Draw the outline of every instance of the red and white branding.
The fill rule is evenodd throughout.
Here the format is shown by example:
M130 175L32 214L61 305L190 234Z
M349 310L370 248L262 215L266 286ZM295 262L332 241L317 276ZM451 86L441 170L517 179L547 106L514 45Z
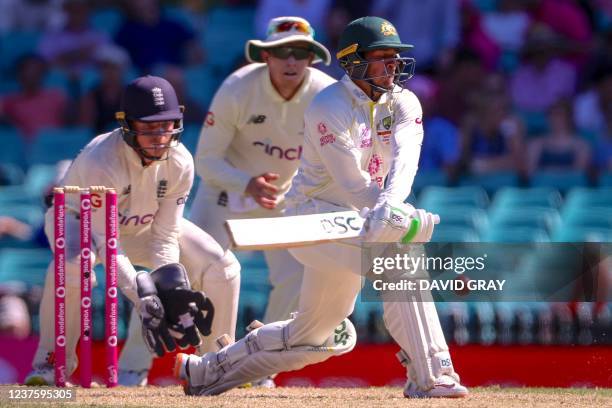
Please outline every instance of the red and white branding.
M326 125L322 122L320 122L317 126L318 132L322 135L326 135L328 130Z
M365 125L361 125L359 133L360 133L360 143L359 147L362 148L367 148L372 146L372 144L371 129Z
M214 126L215 122L214 113L211 111L209 111L206 116L204 122L204 127L210 127Z
M415 123L420 125L421 123L422 125L422 119L423 118L419 117L415 119Z
M369 174L374 178L375 174L379 172L382 166L383 162L381 157L377 154L373 154L368 164L368 170Z
M320 137L320 146L324 146L325 145L334 143L336 139L334 135L330 133L330 134L325 135Z

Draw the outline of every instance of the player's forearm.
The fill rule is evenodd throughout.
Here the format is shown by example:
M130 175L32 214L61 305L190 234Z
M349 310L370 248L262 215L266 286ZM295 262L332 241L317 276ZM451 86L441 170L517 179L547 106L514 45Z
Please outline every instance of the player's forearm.
M197 170L198 174L206 184L228 191L244 192L251 178L249 174L232 166L224 159L208 157L199 157L197 164Z

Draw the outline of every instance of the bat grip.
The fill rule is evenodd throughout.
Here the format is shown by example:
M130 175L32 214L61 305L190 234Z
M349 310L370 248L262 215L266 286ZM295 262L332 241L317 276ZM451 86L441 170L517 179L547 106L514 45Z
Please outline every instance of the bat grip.
M420 225L420 221L418 219L414 218L411 221L411 222L410 226L407 232L404 236L401 241L402 244L407 244L411 242L415 237L419 230ZM440 220L440 218L438 214L434 214L433 217L434 224L439 224Z

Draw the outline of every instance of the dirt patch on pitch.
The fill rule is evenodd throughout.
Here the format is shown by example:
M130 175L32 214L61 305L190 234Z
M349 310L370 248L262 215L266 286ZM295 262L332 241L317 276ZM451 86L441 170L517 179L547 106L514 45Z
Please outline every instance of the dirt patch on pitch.
M492 387L471 389L471 395L466 398L452 401L447 400L410 400L403 398L400 388L383 387L363 388L279 388L270 390L254 388L236 389L220 396L210 397L186 397L179 386L166 387L127 388L119 387L112 389L101 388L91 389L77 389L77 401L61 404L45 403L45 406L87 407L124 406L177 408L198 407L226 407L267 408L281 407L302 408L325 407L437 407L515 407L519 408L532 407L593 407L612 406L612 389L557 389L535 388L506 388ZM24 407L41 405L23 401L8 406Z

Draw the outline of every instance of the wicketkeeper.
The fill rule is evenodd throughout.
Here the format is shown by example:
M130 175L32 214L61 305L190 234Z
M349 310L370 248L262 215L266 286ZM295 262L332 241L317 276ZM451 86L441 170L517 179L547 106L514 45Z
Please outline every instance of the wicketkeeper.
M305 144L300 168L287 197L287 215L293 215L368 208L366 242L399 242L408 230L413 219L418 219L420 228L413 242L429 242L434 228L434 214L403 203L410 191L416 172L423 137L422 112L417 97L402 86L413 74L415 60L398 54L412 47L401 42L394 26L386 20L376 17L364 17L349 23L341 36L337 57L346 74L341 81L330 86L316 96L305 114ZM279 371L295 370L353 350L356 340L355 329L347 318L351 313L362 284L359 241L354 241L355 246L333 243L296 248L290 251L305 267L297 316L293 319L267 324L252 331L244 338L214 353L208 353L201 357L178 354L176 374L187 382L185 389L188 394L201 395L219 394L240 384ZM406 301L384 302L384 320L387 328L402 350L398 355L409 376L404 392L405 397L462 397L468 393L455 372L433 302L411 301L407 296Z
M130 334L120 360L120 368L131 360L142 361L138 356L126 352L131 339L144 337L149 349L137 348L141 352L160 356L176 347L199 346L204 342L199 334L216 336L234 332L240 281L240 266L233 254L221 248L215 240L195 225L183 218L183 211L193 180L194 168L192 156L181 143L183 110L171 85L164 78L145 76L132 81L125 89L118 114L119 128L95 138L78 155L61 181L61 185L113 187L118 195L119 250L117 259L118 269L118 286L134 306ZM78 366L75 350L80 333L79 200L78 194L67 195L66 238L66 274L67 376ZM40 311L40 341L33 362L33 370L26 378L26 384L54 384L54 265L52 261L48 269ZM105 216L103 194L92 193L92 230L94 263L105 261ZM149 366L139 367L132 366L133 372L119 373L119 383L146 384ZM51 207L46 215L45 228L49 242L54 242L54 211ZM151 274L137 271L134 265L155 270ZM213 314L213 304L222 306ZM122 381L122 375L134 377Z

